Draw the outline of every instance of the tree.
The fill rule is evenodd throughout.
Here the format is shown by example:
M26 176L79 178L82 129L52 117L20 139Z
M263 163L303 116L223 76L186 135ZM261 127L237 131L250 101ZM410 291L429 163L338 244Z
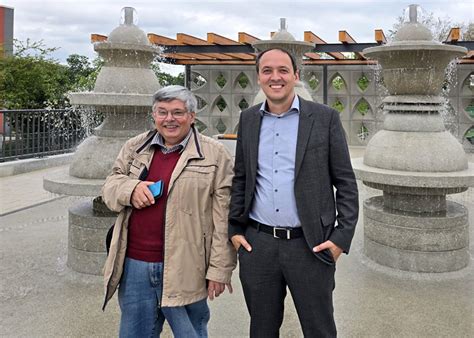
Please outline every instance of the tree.
M66 61L68 65L68 70L69 78L71 82L71 91L92 91L94 87L97 77L104 63L103 59L98 56L94 59L91 62L88 57L76 54L71 54Z
M59 49L46 47L43 41L33 42L28 39L24 42L14 39L15 51L13 55L0 59L0 108L9 109L31 109L54 108L64 108L69 106L69 101L66 94L71 91L88 91L93 90L97 76L105 62L99 57L91 61L88 57L76 54L70 55L67 59L67 65L63 65L51 57L51 53ZM184 73L175 76L162 72L157 61L154 61L151 67L162 86L177 84L184 85Z
M14 40L15 51L13 55L0 59L0 107L8 109L36 109L48 107L51 108L58 108L66 106L68 103L65 93L70 87L70 83L67 72L67 67L50 57L50 53L58 48L49 48L44 45L42 41L32 42L29 39L24 42Z
M453 23L449 17L445 16L444 18L436 17L434 15L431 11L422 16L421 21L418 17L418 21L423 24L432 32L434 40L442 42L446 40L451 28L456 27L460 28L463 36L463 40L470 40L466 36L468 37L474 35L473 28L473 23L465 24L467 23ZM393 29L389 30L388 37L389 39L393 39L395 35L401 27L404 24L405 20L404 16L398 16L396 21L393 25Z
M467 29L464 33L463 31L463 40L468 41L474 41L474 23L472 22L471 21L467 27Z
M160 64L158 63L160 62L155 59L151 64L151 68L154 72L157 77L159 82L161 86L176 85L180 85L184 86L184 73L182 72L175 76L172 75L161 71Z

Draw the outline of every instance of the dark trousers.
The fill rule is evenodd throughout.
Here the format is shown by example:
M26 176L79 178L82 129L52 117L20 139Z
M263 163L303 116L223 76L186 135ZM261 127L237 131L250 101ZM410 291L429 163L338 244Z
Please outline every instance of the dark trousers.
M250 337L278 337L284 314L284 301L286 294L287 286L291 293L302 329L304 337L336 337L336 329L333 314L332 294L335 284L334 278L335 268L322 262L312 254L303 237L289 240L273 238L270 234L260 232L249 226L245 235L252 248L252 252L247 252L243 247L239 248L239 261L240 277L248 310L251 318L250 331Z

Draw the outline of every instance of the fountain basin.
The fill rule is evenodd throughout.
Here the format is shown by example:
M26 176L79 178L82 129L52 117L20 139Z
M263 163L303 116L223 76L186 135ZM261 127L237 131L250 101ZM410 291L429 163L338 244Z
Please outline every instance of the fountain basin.
M453 58L462 57L467 53L467 49L463 47L450 45L446 45L431 41L404 41L402 42L394 42L388 45L373 47L364 49L364 55L372 59L376 59L382 68L382 73L384 85L392 95L436 95L440 93L445 76L444 71L447 65Z
M446 212L438 214L428 214L424 215L384 208L384 197L376 196L364 201L364 253L379 264L402 270L428 273L456 271L465 267L469 264L469 253L467 249L469 245L468 222L468 213L466 207L451 201L447 201Z
M467 162L467 168L463 170L452 172L426 172L399 170L393 170L373 167L365 164L363 157L352 159L353 168L357 178L362 181L373 184L378 184L381 186L394 186L420 188L456 189L463 187L459 192L465 191L469 187L474 187L474 163Z

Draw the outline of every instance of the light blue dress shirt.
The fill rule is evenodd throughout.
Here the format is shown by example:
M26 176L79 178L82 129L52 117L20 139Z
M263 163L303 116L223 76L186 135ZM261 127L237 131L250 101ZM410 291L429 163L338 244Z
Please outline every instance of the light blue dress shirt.
M262 105L260 111L263 116L260 130L258 154L258 162L256 180L256 192L249 216L253 219L264 224L281 227L300 227L300 222L297 211L294 190L296 148L299 122L299 100L296 94L289 111L280 115L270 113L265 110L265 101Z

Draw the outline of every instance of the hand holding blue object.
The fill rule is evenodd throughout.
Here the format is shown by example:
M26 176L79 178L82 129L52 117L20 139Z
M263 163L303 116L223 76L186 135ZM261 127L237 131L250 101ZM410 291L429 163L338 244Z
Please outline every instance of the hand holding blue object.
M148 186L148 187L156 201L162 195L164 187L164 183L161 179L153 184Z

